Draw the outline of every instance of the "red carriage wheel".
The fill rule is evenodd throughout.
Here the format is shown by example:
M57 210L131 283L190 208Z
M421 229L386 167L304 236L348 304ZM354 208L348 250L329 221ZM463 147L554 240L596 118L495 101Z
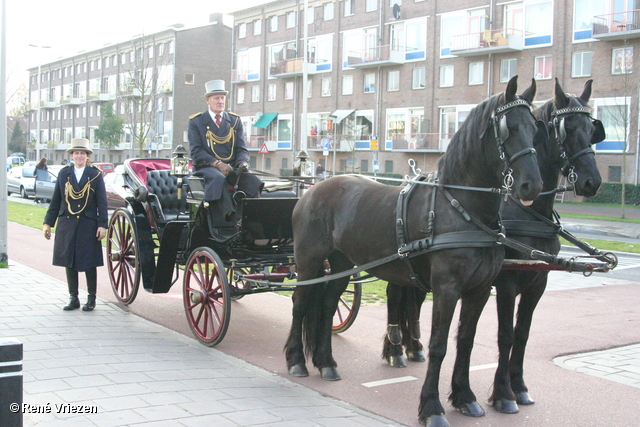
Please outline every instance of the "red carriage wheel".
M189 257L185 269L183 288L183 299L187 320L192 331L198 340L206 346L214 346L221 342L225 335L228 327L230 316L231 291L224 266L218 255L211 248L201 247L194 250Z
M362 292L362 283L349 283L349 284L341 296L335 313L333 319L332 333L336 334L345 332L354 322L360 307Z
M123 209L119 209L114 212L110 221L107 236L107 266L110 280L114 294L118 301L126 305L130 304L135 300L139 287L141 276L137 234L132 214L127 210Z

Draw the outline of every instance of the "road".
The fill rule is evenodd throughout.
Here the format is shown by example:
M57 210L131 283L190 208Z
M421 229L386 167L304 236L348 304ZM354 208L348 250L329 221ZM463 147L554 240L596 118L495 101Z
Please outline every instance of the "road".
M446 401L453 364L455 344L455 326L451 329L449 351L443 365L440 386L442 399L452 426L531 426L552 425L575 426L591 425L597 420L607 425L624 426L637 425L635 414L640 396L640 389L559 367L552 360L558 356L621 346L640 342L640 317L636 306L640 296L640 283L624 276L583 277L578 273L552 272L550 289L538 305L525 365L528 386L537 404L522 408L518 415L498 414L485 404L491 389L497 353L495 299L491 298L481 318L472 359L471 383L480 403L488 413L481 419L467 418L452 409ZM379 414L407 426L417 426L418 397L426 370L426 363L412 363L405 369L388 368L380 357L386 314L385 306L363 306L352 328L333 339L334 352L343 380L336 382L323 382L311 365L309 378L288 377L282 350L289 330L291 303L288 298L274 294L255 294L232 303L230 327L225 338L216 349L335 398ZM66 296L64 269L50 265L53 241L46 241L39 230L9 222L9 258L43 272L58 280L51 285L60 286L61 306ZM181 285L179 281L168 294L154 295L141 290L135 302L122 309L168 327L187 336L192 336L182 308ZM106 268L99 268L99 299L115 302ZM431 303L427 301L421 318L423 342L427 342L429 336ZM637 280L637 258L625 255L620 266L629 265Z

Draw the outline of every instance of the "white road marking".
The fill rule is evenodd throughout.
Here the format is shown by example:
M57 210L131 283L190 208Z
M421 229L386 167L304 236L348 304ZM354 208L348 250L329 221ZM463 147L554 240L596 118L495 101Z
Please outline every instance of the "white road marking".
M376 381L364 383L361 384L364 386L370 388L370 387L374 387L402 382L417 380L418 379L412 376L406 376L404 377L399 377Z
M486 369L492 369L497 367L498 365L498 363L489 363L491 364L479 365L470 367L470 371L474 371Z

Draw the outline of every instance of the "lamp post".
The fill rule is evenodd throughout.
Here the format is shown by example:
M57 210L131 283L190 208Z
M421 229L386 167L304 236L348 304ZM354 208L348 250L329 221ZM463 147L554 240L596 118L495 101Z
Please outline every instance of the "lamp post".
M40 154L41 132L40 126L41 122L41 84L40 86L41 78L41 61L39 61L38 68L38 73L37 77L38 85L37 84L38 92L37 119L37 127L36 150L36 161L40 161ZM45 49L51 48L51 46L41 46L37 45L29 44L29 48L30 47Z

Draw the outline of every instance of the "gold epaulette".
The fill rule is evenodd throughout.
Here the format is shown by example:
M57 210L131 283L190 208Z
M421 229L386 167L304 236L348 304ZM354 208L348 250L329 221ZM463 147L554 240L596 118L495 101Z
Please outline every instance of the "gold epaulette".
M240 117L238 114L228 111L229 114L233 116Z
M190 116L189 115L189 119L193 119L193 118L197 117L203 113L201 112L199 112L194 114Z

